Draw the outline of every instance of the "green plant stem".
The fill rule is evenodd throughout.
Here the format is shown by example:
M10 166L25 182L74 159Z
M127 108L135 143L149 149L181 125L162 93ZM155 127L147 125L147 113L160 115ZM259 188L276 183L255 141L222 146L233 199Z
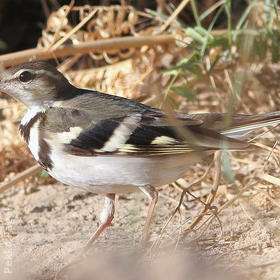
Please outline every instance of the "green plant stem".
M191 5L194 16L196 23L197 26L201 26L201 23L197 8L196 3L196 1L195 0L191 0Z

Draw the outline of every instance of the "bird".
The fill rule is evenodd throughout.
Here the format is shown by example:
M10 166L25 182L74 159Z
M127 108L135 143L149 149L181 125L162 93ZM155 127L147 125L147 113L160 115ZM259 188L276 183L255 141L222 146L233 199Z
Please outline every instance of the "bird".
M115 194L128 193L141 190L150 200L147 216L143 231L144 241L148 238L151 219L158 197L157 187L171 183L182 177L191 166L219 150L249 150L253 145L247 141L249 133L263 127L278 125L280 121L280 111L270 112L252 115L244 114L213 113L185 114L180 112L168 113L163 111L129 99L88 89L83 89L73 86L55 66L45 61L32 61L8 67L0 72L0 91L5 93L27 106L27 111L19 125L20 132L36 161L53 177L64 184L79 188L105 196L104 205L100 215L100 224L85 246L85 252L98 237L113 221L115 206Z

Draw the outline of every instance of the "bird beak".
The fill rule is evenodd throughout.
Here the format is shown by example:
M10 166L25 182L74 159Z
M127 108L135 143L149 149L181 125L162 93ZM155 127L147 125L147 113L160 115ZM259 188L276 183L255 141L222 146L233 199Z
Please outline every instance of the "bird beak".
M11 77L7 71L6 72L2 65L1 67L0 65L0 91L9 95L13 96L12 92L13 92L10 88L10 84L9 79L10 81Z

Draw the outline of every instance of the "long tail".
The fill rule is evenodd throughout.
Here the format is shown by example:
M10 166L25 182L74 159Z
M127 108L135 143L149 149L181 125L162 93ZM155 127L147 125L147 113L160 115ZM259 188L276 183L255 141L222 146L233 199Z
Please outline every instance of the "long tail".
M241 114L233 115L217 113L206 113L202 114L186 115L190 118L199 120L203 120L201 126L215 131L220 133L226 136L231 138L242 139L246 139L249 133L257 129L269 126L279 125L280 121L280 111L274 111L276 112L265 113L254 115L245 115Z
M232 138L237 138L239 139L246 138L248 135L250 133L257 129L269 126L275 126L280 124L280 111L276 111L276 112L257 114L259 115L236 115L232 116L232 119L229 127L221 131L222 134Z

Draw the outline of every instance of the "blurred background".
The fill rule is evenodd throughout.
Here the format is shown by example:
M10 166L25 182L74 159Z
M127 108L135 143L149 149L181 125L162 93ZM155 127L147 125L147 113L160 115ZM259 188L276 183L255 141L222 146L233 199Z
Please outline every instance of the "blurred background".
M280 31L279 0L205 0L109 1L9 0L0 0L0 53L5 54L37 47L49 51L58 47L73 46L73 53L65 57L50 57L59 70L76 86L93 89L130 98L160 108L167 104L173 109L191 113L204 112L227 112L231 114L251 114L280 110ZM245 152L224 153L221 161L222 175L213 195L213 186L216 174L216 168L201 163L190 167L185 177L172 184L160 187L160 196L151 228L151 246L144 256L135 262L153 263L153 269L146 265L147 271L127 265L138 252L137 248L146 215L147 202L140 193L119 196L113 225L98 240L91 253L89 269L94 262L89 274L96 273L96 279L116 279L111 275L103 276L102 271L109 271L108 262L114 277L120 271L136 277L128 279L149 279L142 276L146 273L152 279L167 279L171 275L176 279L208 279L213 272L213 279L229 279L228 272L233 270L233 279L280 279L280 195L279 170L280 166L279 127L257 131L250 140L256 142L262 149L259 153ZM61 185L41 171L23 178L17 183L12 183L14 178L36 164L18 132L18 125L26 110L24 106L0 92L0 229L0 280L5 279L1 269L7 267L17 274L9 279L53 279L54 273L71 260L77 249L82 247L98 223L98 215L103 205L103 197ZM82 55L74 49L76 45L99 40L120 38L125 39L122 49L90 51ZM173 36L174 40L165 44L141 45L136 48L125 46L129 39L142 36ZM188 192L182 201L181 211L167 222L186 188ZM175 251L179 254L178 259L157 261L157 257L163 254L173 257ZM67 37L78 24L84 21L83 26ZM172 17L182 3L184 4L177 17ZM185 235L184 243L177 241L184 231ZM109 259L99 255L105 251L109 251ZM204 202L213 198L210 206ZM119 258L120 251L125 253L123 258ZM159 270L158 276L152 275ZM78 268L77 273L83 272Z
M51 12L58 10L61 6L70 4L70 0L0 0L0 39L5 43L0 50L0 54L36 47L38 39L41 35L42 29L46 28L46 22ZM75 6L92 5L97 5L101 6L106 5L131 5L139 10L149 9L168 14L182 2L177 0L167 1L162 0L154 1L145 0L135 1L114 1L106 0L102 1L86 0L75 0ZM237 21L239 17L247 6L249 2L244 0L236 0L232 2L232 12L233 20ZM191 9L189 5L180 13L179 18L184 25L194 26L196 23ZM220 2L213 0L201 0L196 2L200 13L204 12L216 2ZM227 23L227 18L225 12L215 24L215 28L224 28ZM204 26L208 26L214 16L209 16L203 23Z

